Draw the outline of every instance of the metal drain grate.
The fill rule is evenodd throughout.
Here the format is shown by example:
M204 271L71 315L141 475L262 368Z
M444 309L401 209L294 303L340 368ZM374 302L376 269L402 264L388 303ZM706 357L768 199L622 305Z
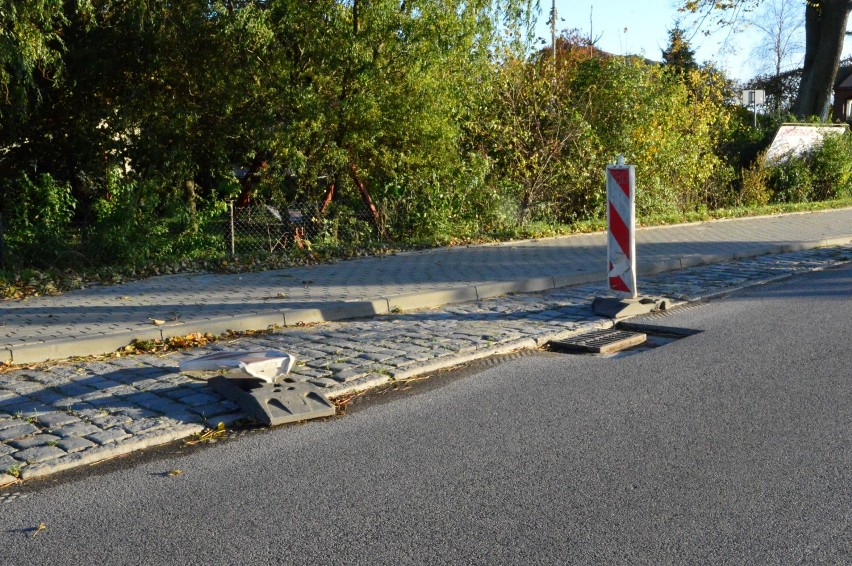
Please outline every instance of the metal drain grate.
M564 339L549 342L551 348L558 351L608 354L618 352L645 342L647 338L647 334L614 329L606 329L592 331Z

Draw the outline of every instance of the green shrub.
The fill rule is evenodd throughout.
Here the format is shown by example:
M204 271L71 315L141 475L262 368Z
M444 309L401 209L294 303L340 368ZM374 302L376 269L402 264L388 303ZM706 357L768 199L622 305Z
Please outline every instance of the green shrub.
M85 254L99 264L132 267L158 262L203 258L220 254L225 249L223 231L212 226L220 221L228 204L215 198L208 203L203 201L190 208L184 200L182 191L169 190L170 185L164 180L141 181L113 171L110 175L108 196L98 198L91 208L95 220L89 228L84 247Z
M813 176L807 158L791 158L770 168L770 184L773 190L772 202L779 203L801 203L810 201L813 193Z
M35 182L26 175L22 175L15 184L17 197L7 212L8 219L5 237L8 243L13 262L20 261L27 265L38 267L54 266L73 246L73 232L70 224L77 204L71 193L70 183L59 183L50 174L43 174Z
M769 185L770 179L770 169L765 164L765 153L758 155L752 165L741 170L741 180L740 191L737 206L762 206L768 204L773 195L772 190Z
M827 136L821 146L812 152L808 157L812 172L813 200L829 200L848 197L852 194L852 134L847 134L840 136Z
M801 156L790 158L769 168L769 184L773 191L772 201L778 203L799 203L847 198L852 194L852 134L847 133L841 136L826 136L821 145Z

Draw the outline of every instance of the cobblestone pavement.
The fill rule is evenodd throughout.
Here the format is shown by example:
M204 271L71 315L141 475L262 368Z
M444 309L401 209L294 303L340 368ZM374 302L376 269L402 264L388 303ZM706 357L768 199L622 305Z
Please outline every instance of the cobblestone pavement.
M333 264L246 274L186 274L156 277L112 287L95 287L58 296L0 303L0 361L20 363L111 352L137 339L158 339L198 332L259 329L280 325L337 320L388 313L398 306L405 310L492 297L510 292L538 291L605 279L606 235L599 233L500 244L446 248L347 261ZM840 245L852 241L852 208L820 212L709 222L637 230L637 250L640 272L654 273L698 265L824 245ZM151 319L166 321L155 327Z
M37 477L193 435L221 423L229 426L246 417L235 404L222 398L202 381L177 372L179 360L214 350L277 349L293 353L298 359L290 378L322 386L333 399L395 380L421 375L491 355L540 346L550 340L574 333L612 325L612 321L594 315L590 301L605 291L599 283L532 294L520 294L432 309L384 315L374 318L287 329L215 343L209 347L160 356L144 355L121 358L43 364L0 374L0 473L0 485ZM741 260L671 272L639 280L642 294L666 296L674 300L692 301L740 287L852 260L852 244Z

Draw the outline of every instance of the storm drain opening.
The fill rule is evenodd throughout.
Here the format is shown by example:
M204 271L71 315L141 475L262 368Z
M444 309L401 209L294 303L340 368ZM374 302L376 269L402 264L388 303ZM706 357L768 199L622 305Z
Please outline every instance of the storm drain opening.
M639 353L669 344L680 339L700 333L701 331L692 329L626 322L617 323L614 328L592 331L580 334L564 339L550 341L547 345L547 349L557 352L615 357Z
M620 330L612 329L596 330L580 334L564 339L549 342L550 349L563 352L578 353L612 354L644 343L648 336L644 333Z

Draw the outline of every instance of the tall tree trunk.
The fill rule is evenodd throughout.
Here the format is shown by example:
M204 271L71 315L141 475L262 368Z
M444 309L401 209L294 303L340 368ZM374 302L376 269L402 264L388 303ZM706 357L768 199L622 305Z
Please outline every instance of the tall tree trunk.
M793 114L802 119L812 116L822 117L831 96L842 51L848 17L852 7L852 0L810 0L806 6L806 18L805 22L806 44L802 78L800 84Z
M196 185L194 180L187 180L185 183L185 195L188 211L190 223L190 231L193 233L198 233L199 225L197 214L196 199L197 199L196 190Z

